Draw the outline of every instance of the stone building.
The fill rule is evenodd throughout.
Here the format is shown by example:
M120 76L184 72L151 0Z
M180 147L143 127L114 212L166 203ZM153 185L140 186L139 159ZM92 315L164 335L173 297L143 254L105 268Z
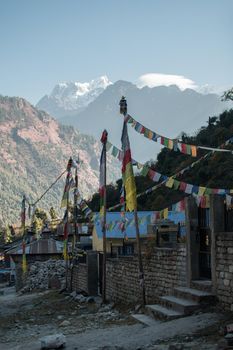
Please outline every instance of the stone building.
M106 248L107 252L110 256L127 255L132 256L137 249L136 238L136 234L134 222L134 213L125 212L125 221L130 223L127 225L125 231L122 232L120 225L122 221L120 212L107 212L106 221L107 225L106 236ZM154 224L154 217L153 219L154 212L150 211L139 211L138 213L140 237L142 248L142 250L146 249L149 240L165 241L167 238L168 244L173 240L177 243L177 237L179 228L179 224L185 222L185 217L184 212L174 212L170 211L168 214L168 219L160 220ZM103 252L103 247L102 228L99 220L95 222L93 230L93 250L99 252Z

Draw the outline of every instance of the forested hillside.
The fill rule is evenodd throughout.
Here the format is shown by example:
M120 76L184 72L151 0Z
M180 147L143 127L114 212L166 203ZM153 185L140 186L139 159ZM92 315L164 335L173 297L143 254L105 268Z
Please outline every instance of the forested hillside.
M178 180L187 182L194 185L205 186L215 188L229 188L233 189L233 156L231 153L215 152L209 157L201 162L178 178ZM182 137L183 142L190 144L203 146L218 147L233 136L233 109L222 113L218 116L209 118L207 127L203 127L197 132L195 136L190 137L184 134ZM158 210L168 206L178 201L184 197L185 193L162 186L151 194L145 195L138 199L138 210ZM158 157L157 162L150 164L153 169L167 176L171 176L195 161L196 159L180 153L163 148ZM121 184L121 178L115 186L110 185L107 190L107 206L110 207L119 203ZM137 193L140 193L156 184L147 177L136 175ZM89 204L93 210L98 211L99 207L99 196L97 192L93 197ZM209 152L201 150L198 154L199 157ZM233 150L233 145L230 144L226 147Z
M58 124L58 122L45 112L38 110L25 100L21 98L0 96L0 131L1 135L0 144L0 226L20 222L20 217L21 203L23 195L32 203L40 197L41 195L65 169L70 156L79 157L82 163L78 171L79 177L79 187L84 198L91 195L94 191L98 189L99 177L99 160L101 149L100 143L92 137L82 134L77 130L70 126L63 126ZM39 207L48 210L52 206L57 210L59 210L65 179L65 175L46 195L38 204ZM110 170L109 175L109 182L117 178L116 173L119 175L118 164L116 169L116 160L109 160L108 166Z

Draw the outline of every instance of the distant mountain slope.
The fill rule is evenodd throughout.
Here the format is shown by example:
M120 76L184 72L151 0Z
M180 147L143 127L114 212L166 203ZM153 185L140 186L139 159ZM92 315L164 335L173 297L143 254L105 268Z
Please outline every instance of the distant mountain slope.
M0 96L0 131L1 135L0 144L0 186L1 190L0 203L0 224L18 221L20 212L21 199L24 193L32 202L38 198L43 192L56 178L65 168L68 160L71 155L80 156L82 163L79 172L79 183L81 191L84 197L91 195L93 191L98 189L99 171L100 143L96 141L93 137L82 134L72 127L59 125L57 121L44 112L39 111L22 98L12 98ZM64 187L65 175L38 205L46 209L52 206L58 209L60 205L61 196ZM119 164L116 165L109 159L109 181L115 180L120 174L120 168Z
M112 85L108 86L99 96L84 109L75 116L67 116L62 118L61 122L68 125L73 125L83 132L96 136L99 135L104 128L108 129L110 139L119 146L122 126L122 118L119 113L119 101L122 95L126 96L128 104L128 112L138 121L163 135L170 137L176 137L183 131L190 133L204 125L210 116L217 115L225 109L229 105L221 101L219 96L215 94L201 94L193 90L189 89L182 91L176 86L171 86L167 87L163 86L152 88L145 87L140 89L134 84L124 81L118 81ZM130 136L133 156L142 161L155 158L160 149L157 144L144 139L129 127Z

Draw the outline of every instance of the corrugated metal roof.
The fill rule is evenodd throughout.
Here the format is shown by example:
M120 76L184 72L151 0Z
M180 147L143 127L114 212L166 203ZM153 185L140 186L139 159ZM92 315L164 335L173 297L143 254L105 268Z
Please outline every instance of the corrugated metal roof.
M28 244L26 244L25 250L26 254L61 254L63 251L63 242L61 241L57 241L51 238L47 239L40 239L32 242ZM6 253L9 255L21 255L23 251L22 248L22 244L21 244L16 247L12 249L11 249Z
M139 228L140 236L147 236L148 230L147 225L151 223L151 218L153 218L154 212L152 211L138 211L138 218L149 217L146 221L139 223ZM170 220L177 224L185 221L185 212L179 212L169 211L168 216L168 220ZM123 238L123 234L118 224L111 230L106 230L106 238ZM121 212L107 212L106 219L106 223L108 224L115 221L120 223L122 219L120 213ZM125 233L128 238L136 238L136 234L135 230L134 221L132 225L127 226ZM98 238L102 238L102 231L101 224L98 218L95 222L95 226ZM126 212L126 217L129 221L134 218L134 213ZM164 219L164 224L166 221Z

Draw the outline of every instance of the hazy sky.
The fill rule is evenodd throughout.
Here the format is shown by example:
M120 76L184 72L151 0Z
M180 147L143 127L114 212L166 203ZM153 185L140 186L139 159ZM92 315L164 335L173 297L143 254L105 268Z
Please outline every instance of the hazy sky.
M35 104L45 93L50 93L55 84L62 81L87 81L105 74L113 81L121 79L136 82L140 76L149 73L159 73L181 75L192 80L199 85L208 83L219 86L226 86L233 85L233 25L233 0L66 0L0 0L0 94L12 96L22 96Z

